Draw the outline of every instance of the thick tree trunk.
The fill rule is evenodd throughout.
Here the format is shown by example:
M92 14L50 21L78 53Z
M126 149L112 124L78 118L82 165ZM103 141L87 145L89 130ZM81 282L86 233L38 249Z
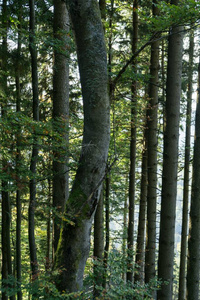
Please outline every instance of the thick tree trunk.
M158 299L172 299L173 273L174 249L175 218L176 208L177 182L178 151L179 131L180 102L181 90L182 59L182 50L183 38L181 32L183 28L176 26L171 29L169 38L168 53L167 86L166 84L166 128L164 134L164 148L163 165L162 186L161 209L160 231L159 248L158 271L158 278L168 282L168 284L162 284L161 288L158 292ZM172 4L177 4L179 1L173 1Z
M195 126L195 132L194 151L193 164L192 187L191 199L190 218L190 224L188 242L188 254L187 277L187 300L194 300L199 299L199 282L200 276L199 272L200 266L200 250L199 252L200 246L200 191L199 193L200 185L200 171L199 173L200 165L200 62L199 60L198 75L198 98L196 111Z
M181 241L181 252L180 256L179 289L179 300L185 300L186 280L186 267L187 247L188 225L188 212L189 194L190 160L190 146L191 124L191 117L192 99L192 95L193 89L192 91L193 81L192 83L193 75L193 67L194 45L194 32L192 31L190 35L189 57L188 76L187 104L186 121L185 149L184 175L184 179L183 202L182 226Z
M148 156L148 168L147 166L148 174L147 203L147 238L146 245L145 268L145 282L147 283L155 277L155 266L156 244L156 218L157 184L157 119L158 97L158 81L159 59L159 41L154 41L151 46L150 74L149 95L149 104L147 114L148 146L147 154ZM153 1L153 8L152 8L154 16L158 15L158 9L156 5L157 1ZM156 295L152 295L153 298Z
M69 102L69 66L68 62L69 56L67 49L68 42L67 33L69 29L69 19L65 1L60 0L54 0L54 37L62 46L59 48L55 46L54 53L54 64L53 87L53 116L55 123L55 130L59 130L61 126L65 129L59 134L63 137L63 142L66 146L54 151L53 172L53 205L55 212L53 226L54 239L53 240L53 252L55 253L57 247L60 234L61 219L61 215L64 211L65 206L68 195L68 160L67 155L68 133Z
M38 153L37 137L34 137L34 141L31 160L30 169L32 175L32 179L30 180L29 187L30 191L29 214L29 239L30 259L32 275L32 279L35 280L38 275L38 267L35 238L35 219L36 197L36 169ZM37 53L35 41L35 5L34 0L29 0L30 14L30 20L29 24L30 28L29 39L29 45L31 57L32 79L32 83L33 105L33 121L39 121L39 109L38 86L38 82L37 59Z
M128 259L127 276L127 281L133 282L133 254L134 232L134 219L135 197L135 175L136 153L136 120L137 116L136 103L136 90L137 92L136 84L136 80L133 80L131 90L132 95L131 104L131 125L130 148L130 160L129 183L129 207L128 232L127 242L128 246L128 256L127 261ZM132 49L132 53L136 53L138 38L138 15L137 11L138 5L138 0L133 0L133 26ZM136 74L136 62L134 61L132 65L134 71Z
M78 59L82 89L84 112L84 130L81 155L79 165L70 195L66 204L65 215L63 219L60 237L55 259L55 268L60 271L58 286L59 290L72 291L76 291L82 287L84 270L90 247L90 234L92 222L101 191L102 182L105 172L108 152L110 131L109 118L109 109L108 84L106 54L103 31L98 3L94 0L79 0L77 1L66 1L68 5L76 40Z

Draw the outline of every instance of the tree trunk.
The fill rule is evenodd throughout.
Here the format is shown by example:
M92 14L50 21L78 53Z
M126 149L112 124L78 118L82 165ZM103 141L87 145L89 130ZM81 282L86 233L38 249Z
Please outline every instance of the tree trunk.
M167 73L166 96L166 128L164 134L164 145L163 166L162 185L161 208L160 233L159 246L158 273L158 278L168 282L168 284L163 283L160 290L158 292L158 299L172 299L173 270L174 250L175 217L176 209L177 181L178 151L179 129L180 104L181 88L182 58L182 48L183 40L181 30L182 32L182 27L174 26L171 30L169 38L168 53L168 66ZM172 4L178 4L178 1L172 1Z
M184 179L183 202L182 224L181 243L180 265L179 278L179 300L185 300L186 280L186 267L187 247L188 225L188 211L189 193L190 161L190 146L191 124L191 115L192 99L192 95L193 89L192 91L193 81L192 83L193 75L193 66L194 44L194 32L192 31L190 35L189 57L188 74L188 80L187 101L186 124L185 147L185 151L184 174Z
M59 148L54 151L53 172L53 205L55 212L53 226L54 239L53 240L53 254L56 251L60 234L61 219L68 196L68 161L67 154L69 114L69 63L68 65L69 55L67 50L68 42L67 33L69 29L69 19L65 1L60 0L54 0L54 37L56 41L62 44L62 47L55 46L54 53L54 64L53 87L53 118L55 122L55 130L59 131L60 127L65 129L59 133L62 136L65 146Z
M11 248L10 241L10 228L11 212L9 192L9 187L8 180L6 177L7 174L9 174L9 165L7 159L3 155L2 159L2 169L5 174L5 179L2 179L2 190L1 194L2 200L2 226L1 230L2 244L2 287L6 288L7 285L8 289L14 288L10 284L5 284L4 282L8 277L13 275L12 270ZM2 119L7 117L7 106L8 86L7 77L8 67L7 63L8 51L7 39L8 29L8 17L9 19L8 12L7 2L8 1L4 0L2 4L2 26L3 30L2 41L1 64L3 76L1 76L1 97L4 99L1 99L1 115ZM8 298L6 291L2 293L2 300L7 300ZM13 296L8 297L12 300L16 298Z
M188 242L188 251L187 274L187 300L194 300L199 299L199 282L200 254L200 250L199 252L200 246L200 195L199 191L200 185L200 175L199 171L200 165L200 62L199 60L198 73L198 98L196 111L195 126L195 134L194 149L193 164L192 187L191 197L190 220L190 224Z
M130 160L129 183L129 204L128 235L127 241L128 247L128 258L127 277L127 281L133 282L133 253L134 231L134 223L135 189L135 175L136 153L136 118L137 114L136 107L136 90L137 92L136 84L136 80L133 80L131 90L132 95L131 104L131 126L130 149ZM132 49L132 53L136 53L138 38L138 15L137 11L138 5L138 0L133 0L133 26ZM133 69L136 74L136 62L134 61L132 65Z
M29 185L30 191L29 214L29 239L30 259L32 275L32 280L37 279L38 275L38 265L36 249L35 236L35 221L36 195L36 169L38 153L37 136L34 137L34 142L32 150L32 154L30 168L32 178L31 179ZM29 38L29 46L31 57L32 79L32 83L33 105L33 121L39 121L39 108L38 87L38 83L37 60L37 53L35 41L35 5L34 0L29 0L30 16L30 20L29 25L30 29Z
M136 253L136 257L135 261L138 269L135 273L134 280L136 282L140 282L140 284L144 284L144 277L145 255L145 227L146 217L147 195L147 164L147 130L145 127L144 132L144 137L142 159L141 183L140 198L139 216L138 227L137 240Z
M108 255L110 244L110 204L109 200L110 188L110 179L108 175L106 177L105 198L105 235L105 239L104 258L104 263L103 284L102 284L104 289L106 289L107 275L108 259Z
M70 195L66 204L65 215L63 219L60 238L55 258L55 268L60 271L57 283L60 291L76 291L82 287L85 264L89 254L90 244L90 232L95 210L99 199L102 183L105 173L108 152L110 131L109 118L109 109L108 84L106 54L103 31L98 3L94 0L78 0L74 2L70 1L66 1L68 5L76 40L79 67L82 89L84 112L84 129L81 155L78 168Z
M154 41L151 46L150 74L149 95L149 104L147 112L147 119L148 141L147 145L148 149L147 151L148 159L148 168L147 166L148 174L147 203L147 239L146 244L145 267L145 282L147 283L155 277L155 266L156 244L156 219L157 185L157 119L158 97L158 81L159 59L159 41ZM156 5L158 1L153 1L153 6L152 8L154 16L158 15L159 11ZM151 296L155 298L155 295Z
M22 300L21 281L21 220L22 216L21 209L21 195L20 188L17 186L20 185L20 178L17 182L16 201L17 216L16 225L16 264L17 282L19 289L17 293L17 298L18 300ZM18 3L18 40L17 54L16 71L16 112L20 113L21 109L21 98L20 77L20 67L21 45L21 31L22 27L21 23L22 19L22 9L21 0L19 0ZM16 172L18 175L18 171L20 166L21 157L21 153L19 145L20 129L17 136L17 141L16 168Z
M94 275L94 290L93 292L94 298L100 296L100 292L98 288L95 287L97 286L101 286L102 284L102 272L103 260L104 240L104 230L103 213L104 204L103 206L104 199L103 194L103 189L101 193L101 194L97 208L94 219L94 248L93 253L96 263L94 263L94 267L93 271Z

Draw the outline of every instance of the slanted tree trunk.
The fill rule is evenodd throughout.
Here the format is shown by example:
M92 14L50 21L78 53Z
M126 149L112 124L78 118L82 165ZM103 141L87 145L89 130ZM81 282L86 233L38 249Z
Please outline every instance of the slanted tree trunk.
M56 251L60 234L61 216L64 211L65 206L68 195L68 160L67 155L68 133L69 102L69 66L68 62L69 58L69 54L67 49L68 43L67 33L69 29L69 19L65 1L60 0L54 0L54 36L56 43L54 51L54 64L53 87L53 118L55 122L55 130L59 131L63 127L63 131L59 133L63 139L63 147L60 147L54 151L53 172L53 205L55 212L53 221L53 232L54 236L53 241L53 254ZM58 41L61 46L57 47Z
M82 287L85 264L89 254L90 244L90 234L92 222L101 191L102 182L105 172L108 152L110 131L109 128L109 109L108 84L106 54L103 31L98 3L94 0L79 0L75 1L66 1L68 6L72 22L76 40L78 60L82 90L84 111L84 129L81 155L78 168L70 195L66 205L65 213L62 224L61 233L55 258L55 268L60 271L56 282L60 291L76 291Z
M134 224L135 190L135 175L136 153L136 118L137 114L136 107L136 90L137 92L136 84L136 80L133 79L131 89L132 96L131 103L131 125L130 148L130 160L129 183L129 209L128 216L129 214L128 225L128 238L127 236L128 251L127 281L133 282L133 254L134 232ZM133 26L132 47L132 51L133 55L136 52L138 39L138 15L137 11L138 5L138 0L133 0ZM136 74L136 62L134 61L132 65L133 69Z
M29 239L30 259L32 275L32 280L37 279L38 275L38 268L37 253L35 239L35 219L36 197L36 176L38 152L37 137L35 136L32 150L32 154L30 168L32 178L31 179L29 185L30 191L29 214ZM39 121L39 109L38 86L38 82L37 59L37 53L35 39L35 4L34 0L29 0L30 16L29 27L30 31L29 36L29 46L31 57L32 81L33 108L33 121Z
M159 59L159 41L156 41L151 44L150 77L149 90L149 104L147 112L147 116L148 144L147 142L148 148L147 152L148 158L148 164L147 168L148 172L147 204L147 237L146 244L145 267L145 282L147 283L155 277L155 266L156 244L156 213L157 191L157 119L158 97L158 81ZM158 15L157 1L153 1L153 5L152 8L154 16ZM153 298L156 295L152 295Z
M191 124L191 118L192 96L192 92L193 81L192 83L193 75L193 67L194 45L194 33L195 32L191 31L190 36L189 54L188 77L187 103L186 122L185 146L185 155L184 170L183 205L182 222L181 245L180 263L179 280L179 300L185 300L186 282L186 267L187 247L188 225L188 211L189 193L190 161L190 146Z
M188 251L187 274L187 293L186 300L194 300L199 299L199 284L200 276L199 272L200 266L200 250L199 252L200 246L200 195L199 191L200 185L200 175L199 171L200 165L200 62L199 60L198 73L198 98L196 110L195 127L195 134L194 149L193 164L192 187L191 197L190 220L190 224L188 242Z
M158 292L158 299L172 299L173 275L174 247L175 221L176 206L177 184L178 149L179 133L180 100L181 92L182 55L182 49L183 39L181 31L183 29L177 25L171 28L168 47L168 64L167 73L166 96L166 126L164 134L164 144L162 185L161 208L160 233L159 244L158 274L158 278L168 282L168 284L162 284L161 288ZM172 1L171 4L178 4L178 1Z

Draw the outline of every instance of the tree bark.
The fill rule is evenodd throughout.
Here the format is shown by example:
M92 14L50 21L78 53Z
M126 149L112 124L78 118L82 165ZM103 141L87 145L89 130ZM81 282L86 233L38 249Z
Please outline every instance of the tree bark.
M128 236L127 240L128 248L128 256L127 261L128 259L127 276L127 281L133 282L133 254L134 232L134 224L135 190L135 174L136 152L136 118L137 114L136 105L136 90L137 92L136 84L136 80L133 79L131 89L132 96L131 103L131 125L130 148L130 160L129 183L129 209L128 216L129 214L128 225ZM138 38L138 15L137 11L138 5L138 0L133 0L133 26L132 49L132 53L136 53ZM132 65L133 70L134 70L136 74L136 62L134 61Z
M35 240L35 219L36 197L36 178L37 163L38 153L37 136L34 137L34 142L32 150L32 154L30 168L32 178L31 179L29 185L30 192L29 213L29 239L30 259L32 275L32 280L37 279L38 275L38 269L37 252ZM35 39L35 4L34 0L29 0L30 16L29 27L30 31L29 36L29 46L31 57L32 82L33 107L33 121L39 121L39 107L38 86L38 82L37 59L37 53Z
M17 284L19 289L17 293L17 298L18 300L22 300L21 281L21 221L22 217L21 208L21 192L19 187L17 186L20 184L20 180L21 179L17 180L16 202L17 213L16 228L16 266L17 280ZM22 18L22 9L21 0L19 0L18 3L18 40L17 56L16 69L16 111L18 114L21 110L21 98L20 77L20 68L21 46L21 34L22 24L21 26ZM21 153L19 145L20 129L19 130L17 134L17 142L16 167L16 172L18 175L18 171L20 166L21 157Z
M200 165L200 61L199 59L198 74L198 98L196 110L195 125L195 136L194 147L193 166L192 185L191 200L190 217L190 221L188 243L188 251L187 274L187 293L186 300L194 300L199 299L199 282L200 274L199 276L200 260L200 250L199 252L200 246L200 191L199 193L200 185L200 175L199 171Z
M61 233L55 259L55 268L60 271L57 284L60 291L76 291L82 287L84 270L90 247L90 234L92 222L101 191L101 186L105 173L108 151L110 134L108 84L106 54L103 31L98 3L94 0L78 0L76 1L66 1L68 6L72 22L76 40L78 60L82 90L84 113L84 129L81 155L78 168L70 195L66 204L65 213L62 224Z
M149 92L149 104L147 112L147 121L148 139L147 146L148 164L147 168L148 172L147 202L147 237L146 244L145 267L145 282L147 283L154 278L156 274L155 269L156 243L156 222L157 188L157 119L158 97L158 81L159 59L159 41L156 41L151 44L150 75ZM158 1L153 1L153 5L152 8L154 16L157 16L159 12L156 5ZM153 294L152 297L156 297Z
M54 53L54 63L53 86L53 118L55 122L55 130L59 130L60 127L64 128L62 132L58 133L62 136L65 147L60 147L54 151L53 172L53 205L55 212L53 222L53 232L54 236L53 243L53 254L56 251L60 234L60 230L62 214L64 210L69 191L68 190L68 159L67 155L68 137L69 111L69 65L68 41L67 34L69 30L69 19L65 1L60 0L54 0L54 35L55 41L61 43L61 47L55 46Z
M104 240L104 226L103 217L104 199L103 190L102 190L97 208L94 219L94 247L93 251L94 259L97 263L94 263L93 271L94 275L94 290L93 292L94 298L100 296L100 292L98 288L95 287L97 286L101 286L102 284L102 274L103 260Z
M110 203L109 199L110 189L110 178L107 174L106 178L105 193L106 194L105 197L105 239L104 258L104 264L103 283L102 285L105 290L106 288L107 277L108 263L108 254L110 246Z
M134 281L137 282L137 281L141 284L145 283L144 282L144 278L145 256L145 227L146 217L147 195L147 184L148 186L147 177L147 128L145 128L144 131L143 145L142 162L141 180L140 201L139 213L138 228L137 238L136 255L136 259L135 259L137 270L135 273L134 277Z
M171 30L169 38L168 51L168 64L167 73L166 96L166 128L164 134L164 145L163 164L162 185L161 208L160 233L159 244L158 273L158 278L168 282L168 284L163 283L160 290L158 292L158 299L172 299L173 273L174 247L175 220L176 206L177 184L178 149L179 133L180 104L181 88L182 60L182 50L183 38L181 32L182 28L178 26L174 26ZM172 4L178 4L178 1L172 1Z
M193 75L193 66L194 44L194 33L195 32L191 31L190 36L189 54L188 77L187 103L186 122L185 146L185 151L184 174L183 200L182 224L181 243L180 265L179 272L179 300L185 300L186 280L186 267L187 247L188 225L188 212L189 194L190 160L190 154L191 148L190 150L191 120L192 96L193 88L192 90L193 82L192 83Z

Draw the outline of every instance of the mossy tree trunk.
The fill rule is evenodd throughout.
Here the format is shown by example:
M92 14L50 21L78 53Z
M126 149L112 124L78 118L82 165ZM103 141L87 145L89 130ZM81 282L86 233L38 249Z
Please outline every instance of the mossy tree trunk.
M74 30L76 40L78 60L82 90L84 114L84 129L81 155L73 186L66 204L65 213L62 224L60 237L56 253L54 268L61 271L56 279L57 286L60 291L67 291L72 292L81 288L83 283L83 275L86 261L89 255L91 226L100 195L102 183L105 173L109 144L110 131L108 85L106 54L103 31L98 3L94 0L79 0L75 1L66 1Z

